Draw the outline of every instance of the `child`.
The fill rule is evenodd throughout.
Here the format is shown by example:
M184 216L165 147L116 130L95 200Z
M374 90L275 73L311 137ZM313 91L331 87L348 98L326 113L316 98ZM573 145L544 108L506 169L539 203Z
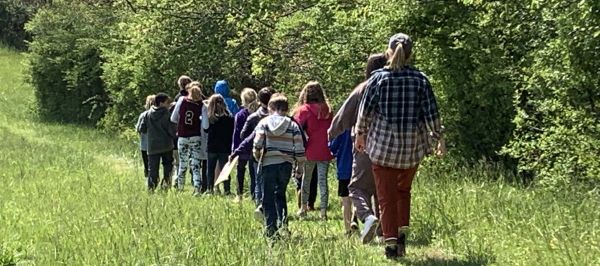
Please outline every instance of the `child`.
M177 80L176 85L177 83L178 92L174 98L174 100L169 108L170 113L174 113L174 108L175 106L179 101L182 96L184 97L188 95L187 88L193 81L192 80L189 76L185 75L181 75ZM175 153L173 154L174 158L174 173L175 177L173 178L176 178L178 166L179 164L179 153L177 152L178 148L178 141L177 136L173 141Z
M226 80L220 80L216 82L214 89L215 92L223 97L226 104L227 108L232 115L235 115L239 111L239 107L235 99L231 98L229 86Z
M144 170L144 174L145 178L148 178L148 165L147 142L147 134L141 132L141 126L143 118L151 107L154 101L155 95L149 95L146 97L145 106L144 104L145 111L141 113L136 124L136 131L139 133L140 137L140 148L143 162Z
M352 202L349 197L349 192L348 187L352 173L352 165L353 157L352 153L353 149L353 145L351 137L350 130L347 130L330 142L329 146L332 153L336 158L338 185L338 194L342 199L342 208L343 218L346 234L349 235L352 233L351 222L352 224Z
M178 151L180 159L178 170L177 183L176 188L183 191L185 175L189 161L192 172L194 189L194 196L200 195L201 181L200 159L201 147L201 117L204 97L198 83L188 88L188 96L183 97L178 101L174 111L171 115L171 121L177 123Z
M254 151L255 158L260 158L259 163L259 174L263 180L263 199L262 203L265 217L266 236L271 239L277 237L278 231L283 226L287 225L287 210L286 189L292 173L292 166L295 161L301 163L305 161L305 152L302 134L299 125L286 115L288 108L287 98L282 94L274 94L268 104L270 115L260 121L255 130Z
M257 95L260 103L260 107L253 113L248 117L246 122L240 134L241 135L241 139L245 141L254 131L256 127L260 120L266 117L269 113L268 108L268 104L270 99L274 92L273 88L267 87L260 89ZM261 177L257 175L254 188L254 198L257 207L255 211L255 217L262 221L263 217L261 204L262 198L262 188ZM253 164L255 169L257 164L256 158L254 158L251 163ZM237 149L233 154L239 154L237 151L241 149ZM252 140L248 143L252 144ZM250 144L250 151L252 147Z
M242 103L242 109L235 115L234 124L234 132L232 138L233 141L232 150L236 150L242 142L241 136L241 132L246 122L249 115L257 110L260 105L257 100L257 93L252 88L244 88L241 93ZM248 165L250 178L250 191L253 195L255 183L255 173L254 164L250 162L252 155L249 153L240 153L237 168L237 179L238 183L237 190L236 202L242 201L244 178L246 165Z
M329 165L329 161L333 158L328 148L327 131L331 124L332 118L331 109L327 101L323 90L320 84L314 80L305 85L301 94L295 113L295 119L299 123L306 133L308 137L306 152L307 161L304 168L304 174L302 182L302 193L301 195L302 205L297 214L303 218L308 210L308 200L313 171L316 166L318 173L318 179L320 194L320 215L322 219L327 219L328 197L328 190L327 177Z
M159 166L161 159L163 166L163 176L162 185L163 189L168 189L170 185L170 176L173 165L173 140L175 137L175 131L173 125L170 120L170 114L168 109L170 104L169 96L164 93L160 93L155 96L154 103L152 107L143 118L140 128L140 132L147 133L147 146L149 175L148 178L148 188L151 192L155 190L158 184Z
M207 173L207 188L209 193L212 193L214 188L215 172L217 165L222 169L225 164L228 160L228 157L231 152L232 141L231 137L233 133L234 120L227 108L225 100L221 95L215 94L210 97L208 101L208 111L207 109L208 126L206 131L208 134L208 141L207 150L208 154ZM230 181L225 181L224 186L225 194L230 195Z

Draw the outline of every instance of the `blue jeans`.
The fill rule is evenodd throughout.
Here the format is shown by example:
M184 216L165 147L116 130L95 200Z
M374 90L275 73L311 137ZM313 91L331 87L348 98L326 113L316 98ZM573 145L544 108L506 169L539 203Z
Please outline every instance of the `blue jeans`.
M258 164L256 161L252 160L251 161L256 172L254 190L254 198L257 206L259 206L262 204L263 190L263 185L261 173L258 172Z
M207 179L206 186L207 190L212 192L214 190L215 172L216 166L218 162L220 168L222 169L228 160L229 153L208 153L207 172ZM228 180L223 182L224 186L225 193L228 194L230 193L230 181Z
M262 205L265 216L266 236L268 237L272 237L282 225L287 224L287 219L288 213L286 195L286 189L290 179L292 171L292 164L287 162L279 164L263 166L260 176L262 176L263 186L263 198Z

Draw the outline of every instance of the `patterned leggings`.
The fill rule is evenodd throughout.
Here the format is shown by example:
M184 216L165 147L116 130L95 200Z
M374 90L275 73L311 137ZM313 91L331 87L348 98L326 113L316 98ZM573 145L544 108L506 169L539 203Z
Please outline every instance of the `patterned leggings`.
M180 159L179 162L179 166L177 178L177 185L178 189L183 189L185 181L185 172L187 171L188 163L189 161L192 173L193 179L193 183L195 188L200 188L202 181L200 161L201 142L201 138L199 137L180 137L178 140L178 151Z

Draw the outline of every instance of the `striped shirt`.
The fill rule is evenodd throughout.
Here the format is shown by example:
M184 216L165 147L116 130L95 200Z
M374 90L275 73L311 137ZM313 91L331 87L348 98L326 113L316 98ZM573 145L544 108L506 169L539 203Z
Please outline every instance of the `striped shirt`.
M254 155L262 166L278 164L285 162L293 163L296 161L303 161L306 159L305 154L305 147L301 129L298 124L288 117L275 114L267 117L261 120L256 127L255 131L254 148Z
M411 67L407 67L398 71L394 71L387 69L376 70L368 81L360 103L358 119L354 130L357 135L366 135L366 151L374 164L397 169L407 169L417 166L425 156L433 152L433 140L440 139L442 132L442 128L435 97L428 79L423 73Z

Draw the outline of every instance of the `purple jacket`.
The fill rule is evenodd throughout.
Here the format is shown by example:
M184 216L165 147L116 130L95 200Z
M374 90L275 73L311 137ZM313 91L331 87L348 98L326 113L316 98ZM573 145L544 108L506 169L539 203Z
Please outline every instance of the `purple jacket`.
M232 156L239 156L241 160L242 158L242 154L248 154L248 160L252 159L253 144L255 136L255 132L253 131L248 137L241 141L239 146L232 152Z
M232 151L235 151L240 145L242 141L241 137L241 133L243 128L250 113L247 108L243 108L235 115L234 130L232 138ZM249 152L244 151L238 154L240 160L249 160L252 158L251 151L247 151Z

